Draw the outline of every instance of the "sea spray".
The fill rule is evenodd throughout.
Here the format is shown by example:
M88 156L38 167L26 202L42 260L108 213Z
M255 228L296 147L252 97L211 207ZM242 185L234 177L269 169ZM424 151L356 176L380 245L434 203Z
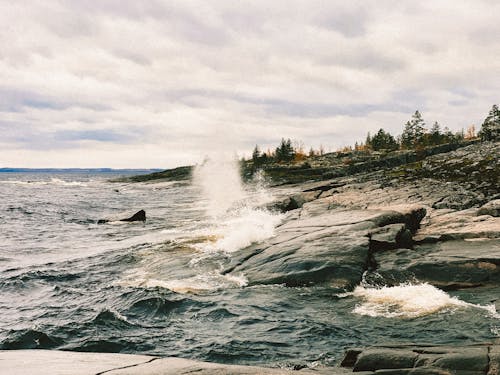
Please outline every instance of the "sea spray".
M207 158L203 163L195 168L194 173L194 183L200 187L203 198L205 198L207 213L212 217L217 218L226 214L229 209L234 208L237 204L242 202L246 196L245 192L243 188L237 161L232 159L218 160Z
M355 288L351 295L362 300L362 303L356 305L353 312L357 314L375 317L383 317L392 318L396 317L405 318L414 318L459 308L477 308L487 311L490 316L499 317L493 305L484 306L472 304L451 296L445 292L427 283L415 284L408 283L396 286L372 287L362 285Z
M281 221L282 216L271 212L264 208L273 198L261 179L246 185L242 183L237 159L207 159L195 169L193 176L194 192L201 198L195 202L197 217L192 217L196 224L186 231L172 231L163 233L170 236L165 246L168 250L168 257L174 257L179 264L187 265L187 268L179 270L163 269L162 264L169 262L163 259L164 253L145 254L142 266L136 272L132 271L122 283L148 288L161 287L179 293L206 293L214 290L232 288L245 286L248 282L244 275L225 275L221 272L233 252L273 236L275 228ZM200 209L207 214L201 214Z
M194 174L194 181L200 188L205 201L207 214L212 218L213 224L207 235L215 235L218 240L205 243L200 248L207 252L218 251L232 252L268 238L274 234L274 228L281 222L282 216L261 207L273 200L271 193L264 187L262 178L255 183L247 187L243 185L237 160L220 160L206 159L203 164L197 167Z

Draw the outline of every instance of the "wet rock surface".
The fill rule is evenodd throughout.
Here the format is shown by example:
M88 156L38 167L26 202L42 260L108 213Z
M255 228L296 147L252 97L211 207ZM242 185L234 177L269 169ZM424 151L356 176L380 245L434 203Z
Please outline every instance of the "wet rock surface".
M376 280L374 287L427 283L444 290L464 289L488 293L498 310L500 290L500 266L499 169L500 142L468 146L449 153L431 156L422 161L387 170L324 181L298 185L293 200L301 203L289 207L285 223L277 229L275 237L264 243L242 250L235 258L235 264L225 271L248 276L250 284L265 283L282 283L286 285L305 285L321 283L348 291L363 281ZM377 374L499 374L500 347L498 343L473 346L447 346L381 347L349 349L341 365L357 373ZM312 193L319 193L315 198Z
M477 375L481 374L494 375L499 374L499 359L500 345L490 344L483 345L457 347L443 346L377 347L362 349L351 349L347 351L341 366L352 369L353 372L368 371L367 374L440 374L445 375L460 374Z
M233 264L225 271L236 275L244 274L251 284L285 284L289 286L306 285L318 283L327 283L331 286L342 289L349 289L360 283L364 272L370 267L372 250L385 244L392 249L402 243L408 244L411 240L410 230L406 226L415 226L421 219L424 212L421 207L406 208L397 210L362 210L329 209L329 200L318 200L312 204L304 204L301 211L297 216L289 215L289 221L279 227L275 236L269 240L238 252L233 258Z

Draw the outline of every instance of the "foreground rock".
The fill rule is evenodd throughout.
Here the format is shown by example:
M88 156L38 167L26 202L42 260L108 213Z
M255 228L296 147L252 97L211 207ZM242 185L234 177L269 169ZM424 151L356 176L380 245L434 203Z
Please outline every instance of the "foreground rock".
M437 346L377 347L362 349L352 349L348 350L341 366L351 368L355 372L365 371L370 374L419 375L451 375L455 374L480 375L498 375L500 367L500 345L484 345L457 347Z
M0 373L12 375L95 375L103 374L116 375L179 375L186 374L213 375L227 375L231 374L262 375L309 374L315 375L328 374L343 374L351 372L345 369L336 368L312 370L305 369L297 371L248 366L237 366L195 361L171 357L165 358L150 356L109 353L85 353L43 350L18 350L14 351L0 351Z
M249 366L229 365L196 361L171 357L166 358L151 356L110 353L86 353L44 350L18 350L0 351L0 373L12 375L98 375L102 374L117 375L180 375L184 374L217 375L241 374L246 375L291 375L295 374L322 375L330 374L335 375L354 373L365 375L453 375L457 374L470 375L500 375L500 345L496 344L459 347L441 346L383 346L360 349L348 349L339 367L291 370Z

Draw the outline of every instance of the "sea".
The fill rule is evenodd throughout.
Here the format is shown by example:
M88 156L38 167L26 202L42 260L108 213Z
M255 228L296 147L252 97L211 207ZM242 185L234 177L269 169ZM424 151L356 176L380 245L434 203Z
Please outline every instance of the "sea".
M266 209L266 204L287 191L268 188L262 178L243 185L235 168L226 162L201 165L191 181L130 183L110 181L131 172L104 170L81 170L4 171L0 176L0 349L50 349L90 352L113 352L170 356L233 364L246 364L286 368L295 368L338 365L346 348L372 345L439 344L469 344L489 342L500 337L500 320L489 291L465 290L446 293L427 284L406 284L393 287L378 287L362 284L353 290L340 291L324 286L288 287L281 285L248 285L244 274L227 276L220 273L236 250L273 236L275 229L287 216ZM120 222L140 209L146 210L146 222ZM104 224L97 224L100 219L109 220Z

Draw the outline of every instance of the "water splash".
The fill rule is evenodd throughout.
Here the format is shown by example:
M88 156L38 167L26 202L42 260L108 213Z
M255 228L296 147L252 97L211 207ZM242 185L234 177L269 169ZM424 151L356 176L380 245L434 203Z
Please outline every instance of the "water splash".
M216 218L226 214L229 209L236 207L238 203L244 200L246 196L241 180L238 164L237 160L228 159L224 160L206 159L203 163L195 168L193 176L195 184L199 186L206 203L206 210L209 215Z
M383 317L392 318L396 317L407 318L414 318L451 310L459 308L475 308L484 310L494 317L499 317L494 305L485 306L468 303L457 298L449 295L445 292L427 283L417 284L412 284L408 283L390 287L385 286L376 288L365 286L359 286L351 293L355 297L360 298L363 302L355 306L353 313L374 317Z
M250 186L244 188L241 178L237 160L217 160L207 159L203 164L195 169L194 178L195 183L200 186L206 205L206 211L213 221L213 225L209 229L207 235L215 236L217 240L201 244L198 248L205 252L221 251L232 252L273 236L275 227L281 222L282 216L261 207L268 203L274 198L264 186L262 177Z

